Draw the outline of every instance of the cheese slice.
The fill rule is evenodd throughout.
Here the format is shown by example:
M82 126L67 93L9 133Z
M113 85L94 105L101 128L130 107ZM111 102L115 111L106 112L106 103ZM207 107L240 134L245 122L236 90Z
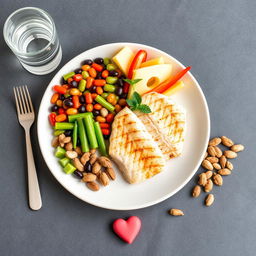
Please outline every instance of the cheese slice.
M134 70L132 79L142 79L142 80L129 88L128 99L132 95L134 91L135 91L142 95L154 88L166 80L171 76L172 66L171 64L161 64L159 65L155 65L147 67L145 67Z
M164 60L163 57L157 57L159 58L155 58L148 61L144 62L140 65L140 68L154 65L164 64Z
M130 48L126 46L127 47L122 48L112 59L115 64L120 68L123 73L127 76L130 65L135 55L133 52Z

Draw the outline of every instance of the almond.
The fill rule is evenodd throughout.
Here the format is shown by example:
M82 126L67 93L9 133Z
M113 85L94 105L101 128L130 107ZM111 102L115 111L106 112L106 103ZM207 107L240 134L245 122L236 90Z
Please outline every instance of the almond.
M213 167L211 163L207 160L203 160L202 165L202 167L208 170L213 170Z
M196 198L197 197L200 195L201 191L201 187L198 185L197 185L193 188L192 192L192 196Z
M213 187L213 183L211 179L208 179L206 185L204 187L204 191L206 192L210 192L211 191Z
M223 136L221 137L222 143L223 145L228 147L232 147L230 146L234 145L234 142L230 139L225 136Z
M227 161L226 166L228 169L232 171L233 169L233 164L229 161Z
M52 141L52 145L53 147L57 147L59 144L59 138L58 137L54 137Z
M92 182L96 180L97 176L95 174L91 173L84 173L83 179L81 179L85 182Z
M65 144L65 149L68 151L72 151L73 147L73 146L71 142L67 142L69 143Z
M237 145L233 145L231 148L232 151L237 153L238 152L243 151L244 150L244 146L241 144L235 144Z
M96 162L97 158L97 155L95 154L91 154L90 159L90 164L92 165Z
M226 150L228 151L224 151L224 155L227 159L228 158L232 159L237 157L237 153L230 150Z
M215 150L213 146L209 146L207 150L210 156L215 157L216 155L216 154Z
M205 185L207 182L207 178L205 173L201 173L199 176L198 184L204 186L205 186Z
M218 174L219 174L223 176L226 176L231 174L231 171L229 169L225 168L220 170L219 169Z
M213 163L213 167L217 170L220 170L221 168L220 164L216 163Z
M214 195L213 194L209 194L208 196L207 194L205 201L205 205L208 206L208 207L212 205L214 201Z
M81 172L85 171L84 170L84 166L83 165L78 158L74 158L73 161L73 165Z
M108 168L107 167L106 172L111 179L114 180L116 179L116 175L114 169L112 168Z
M216 157L220 158L222 155L223 154L221 149L219 147L215 146L214 149L215 149Z
M206 172L205 172L207 180L208 179L210 179L212 177L213 173L212 171L208 171Z
M207 157L206 160L207 160L211 163L213 163L211 164L215 163L219 162L219 159L216 157Z
M110 159L106 157L102 156L98 158L99 163L104 167L107 168L112 168L112 165Z
M221 143L221 139L218 137L216 137L212 139L209 141L209 146L216 146L220 144Z
M222 155L219 160L219 162L222 168L225 168L227 160L225 156L223 155Z
M100 177L99 176L100 182L101 182L103 186L107 186L109 183L109 179L106 173L105 172L101 172Z
M84 166L90 158L90 154L91 153L87 152L85 153L84 153L80 159L81 162Z
M73 159L78 157L78 156L77 152L73 151L66 151L65 156L69 158L69 159Z
M92 173L96 174L96 175L100 172L101 168L101 166L97 161L93 164L92 169Z
M223 184L223 180L221 175L217 174L213 176L213 180L214 184L218 186L222 186Z
M182 210L178 209L170 209L169 212L170 215L175 216L183 216L184 214Z
M87 182L86 184L88 188L92 190L93 191L98 191L100 189L99 185L95 182Z

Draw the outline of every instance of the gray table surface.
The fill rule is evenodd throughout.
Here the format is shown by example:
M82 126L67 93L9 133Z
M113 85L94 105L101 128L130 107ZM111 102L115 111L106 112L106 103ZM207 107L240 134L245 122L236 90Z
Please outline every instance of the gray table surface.
M226 135L246 146L246 150L234 161L235 169L230 177L225 178L223 187L214 189L216 200L213 206L208 209L202 205L203 196L199 199L191 199L190 192L196 180L192 179L179 193L157 205L144 209L132 211L113 211L97 208L87 204L71 195L56 181L47 168L39 150L35 124L32 130L34 151L43 200L43 208L37 212L30 211L27 204L25 147L23 130L17 123L13 99L12 87L16 85L28 84L36 110L47 85L56 71L48 75L38 77L23 70L0 36L0 90L1 144L0 213L0 255L6 256L27 255L47 256L56 255L182 255L225 255L240 256L255 255L256 247L256 182L254 162L255 152L255 133L256 117L255 113L256 83L255 69L256 51L256 4L254 0L248 1L235 0L217 1L204 0L196 1L167 1L133 1L76 1L2 0L0 11L0 28L10 13L18 8L26 6L37 6L49 11L55 21L63 51L63 57L60 67L74 56L92 47L107 43L125 41L144 43L161 49L174 56L185 65L191 65L193 74L199 82L205 94L209 106L211 118L211 136ZM137 214L142 220L142 230L133 245L126 245L111 232L111 223L115 218L126 217ZM170 217L166 211L171 207L184 209L185 217Z

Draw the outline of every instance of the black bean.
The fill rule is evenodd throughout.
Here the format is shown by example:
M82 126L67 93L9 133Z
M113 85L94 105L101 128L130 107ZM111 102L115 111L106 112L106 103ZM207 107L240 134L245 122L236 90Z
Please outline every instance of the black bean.
M101 77L102 73L103 72L98 72L96 76L96 79L102 79L102 75Z
M95 109L92 111L92 112L94 116L96 116L100 115L100 111Z
M72 135L72 130L66 130L64 133L64 135L68 137Z
M93 61L91 59L87 59L85 60L84 60L83 64L86 65L92 65Z
M72 107L73 105L72 99L68 98L64 100L63 103L66 107Z
M103 64L104 62L103 58L97 57L99 58L94 59L94 62L98 64Z
M85 99L84 95L80 95L82 96L79 96L79 100L81 104L84 104L85 103Z
M86 111L86 107L83 105L81 105L78 109L79 113L85 113Z
M61 80L61 84L63 85L67 83L65 79L62 77Z
M54 112L58 111L58 107L59 108L57 105L53 105L51 108L51 111Z
M117 87L115 91L115 93L117 96L121 96L123 92L123 88L121 87Z
M103 135L104 139L107 140L109 139L110 135Z
M71 84L72 87L77 88L78 86L78 82L77 82L74 80L72 80L70 84Z
M124 84L122 79L118 79L117 83L115 83L119 86L123 87Z
M109 72L110 77L111 76L115 76L115 77L119 75L119 74L116 70L112 70L110 71Z
M63 101L64 99L65 101L65 96L62 94L60 94L59 99Z
M86 161L88 162L86 163L84 168L86 172L91 172L92 170L92 164L91 166L90 161Z
M92 93L96 93L97 86L96 88L96 86L92 86L90 89L91 94Z
M123 94L119 97L121 98L125 98L126 99L128 94L126 93L121 93Z
M83 177L83 173L79 171L75 170L73 173L76 177L82 179Z
M82 73L82 69L76 69L75 72L77 74L81 74Z

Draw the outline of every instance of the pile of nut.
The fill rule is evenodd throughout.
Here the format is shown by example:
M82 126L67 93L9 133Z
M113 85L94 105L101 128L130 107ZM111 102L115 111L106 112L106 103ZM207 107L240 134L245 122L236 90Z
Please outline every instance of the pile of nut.
M222 176L227 176L231 174L233 169L233 165L229 160L235 158L239 155L237 153L244 150L244 146L240 144L235 144L232 140L225 136L220 137L222 138L216 137L210 140L207 151L205 154L204 159L202 163L202 167L207 170L199 175L198 184L193 188L192 195L194 197L198 197L201 192L201 186L207 194L213 190L213 185L219 186L223 186L223 180ZM214 201L214 194L208 194L205 199L205 206L211 206ZM217 145L222 144L229 149L223 152Z
M99 184L106 186L110 184L110 180L115 180L116 176L110 159L104 156L98 157L95 149L91 149L90 152L82 153L81 148L77 146L75 150L71 141L71 137L66 137L63 133L53 139L52 144L53 148L59 146L65 148L66 151L65 156L70 159L71 159L72 163L76 168L73 174L84 182L86 183L87 187L93 191L98 191L100 188Z

